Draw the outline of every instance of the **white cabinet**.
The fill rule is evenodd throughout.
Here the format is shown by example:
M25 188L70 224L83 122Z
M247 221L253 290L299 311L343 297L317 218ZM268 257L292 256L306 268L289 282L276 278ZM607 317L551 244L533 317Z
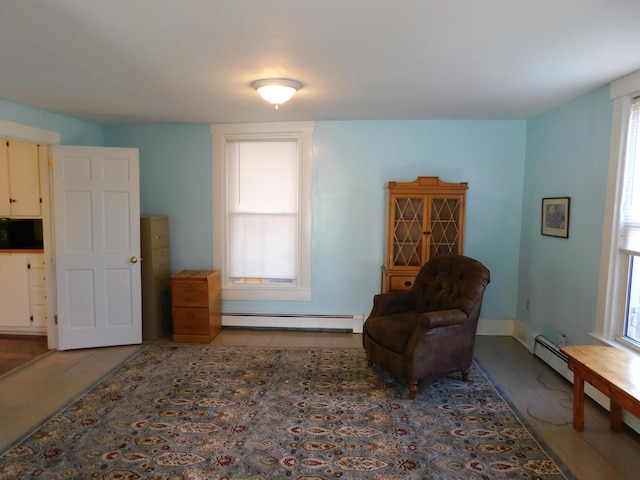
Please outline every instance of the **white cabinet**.
M3 331L22 332L42 332L46 330L46 303L44 254L0 253L0 327Z
M0 216L25 217L41 217L41 194L40 190L39 157L44 154L44 148L36 144L14 140L0 139Z
M46 329L46 283L44 259L44 255L28 255L28 261L27 261L29 276L29 299L31 328L41 328Z
M26 255L18 254L0 254L0 305L2 305L0 312L0 326L26 327L30 327L29 282L29 272Z

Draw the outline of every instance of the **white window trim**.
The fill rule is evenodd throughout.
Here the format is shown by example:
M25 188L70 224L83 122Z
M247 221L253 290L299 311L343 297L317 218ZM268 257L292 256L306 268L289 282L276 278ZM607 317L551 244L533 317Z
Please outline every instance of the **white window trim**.
M310 301L312 296L311 281L311 204L312 174L312 134L314 127L314 122L276 122L270 123L236 124L214 124L211 128L213 143L213 253L214 269L220 270L222 279L221 294L223 300L290 301ZM225 160L227 140L259 137L266 138L292 133L302 134L301 184L300 227L301 239L298 277L300 282L295 286L269 285L235 285L227 283L227 234L225 197L226 199L226 176Z
M627 267L628 255L620 251L619 240L621 235L620 220L620 202L623 185L627 135L632 98L640 92L640 70L613 82L610 88L610 96L613 102L611 141L606 200L603 227L603 236L597 308L596 329L593 336L601 342L609 344L617 344L625 348L637 349L637 347L624 339L622 331L624 324L626 293L628 271Z

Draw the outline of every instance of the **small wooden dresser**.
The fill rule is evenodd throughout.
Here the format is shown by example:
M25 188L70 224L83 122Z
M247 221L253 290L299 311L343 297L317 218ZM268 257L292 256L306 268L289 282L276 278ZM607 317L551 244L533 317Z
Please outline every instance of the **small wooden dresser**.
M221 330L220 271L184 270L171 276L172 307L173 315L173 340L177 342L210 343L218 334Z

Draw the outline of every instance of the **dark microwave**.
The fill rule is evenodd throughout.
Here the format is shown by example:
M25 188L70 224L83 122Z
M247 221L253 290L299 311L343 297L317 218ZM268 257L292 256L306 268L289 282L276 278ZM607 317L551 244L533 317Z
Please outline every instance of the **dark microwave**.
M43 244L42 219L18 219L0 218L0 249L43 249Z

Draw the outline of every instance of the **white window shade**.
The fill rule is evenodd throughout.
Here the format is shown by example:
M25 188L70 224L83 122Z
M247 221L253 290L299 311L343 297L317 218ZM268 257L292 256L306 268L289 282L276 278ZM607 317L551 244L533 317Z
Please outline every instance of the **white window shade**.
M237 282L252 282L259 281L275 283L285 282L292 283L296 280L296 217L283 215L244 215L231 215L229 219L229 242L232 247L229 262L229 276Z
M640 149L638 146L640 123L640 99L636 98L632 104L629 120L629 127L627 145L626 144L624 183L622 196L620 221L621 223L621 248L636 255L640 255Z
M298 145L296 139L271 141L243 141L229 142L227 148L228 175L227 198L228 220L228 257L229 277L233 283L254 283L258 282L274 284L295 283L298 269L297 260L299 198Z

